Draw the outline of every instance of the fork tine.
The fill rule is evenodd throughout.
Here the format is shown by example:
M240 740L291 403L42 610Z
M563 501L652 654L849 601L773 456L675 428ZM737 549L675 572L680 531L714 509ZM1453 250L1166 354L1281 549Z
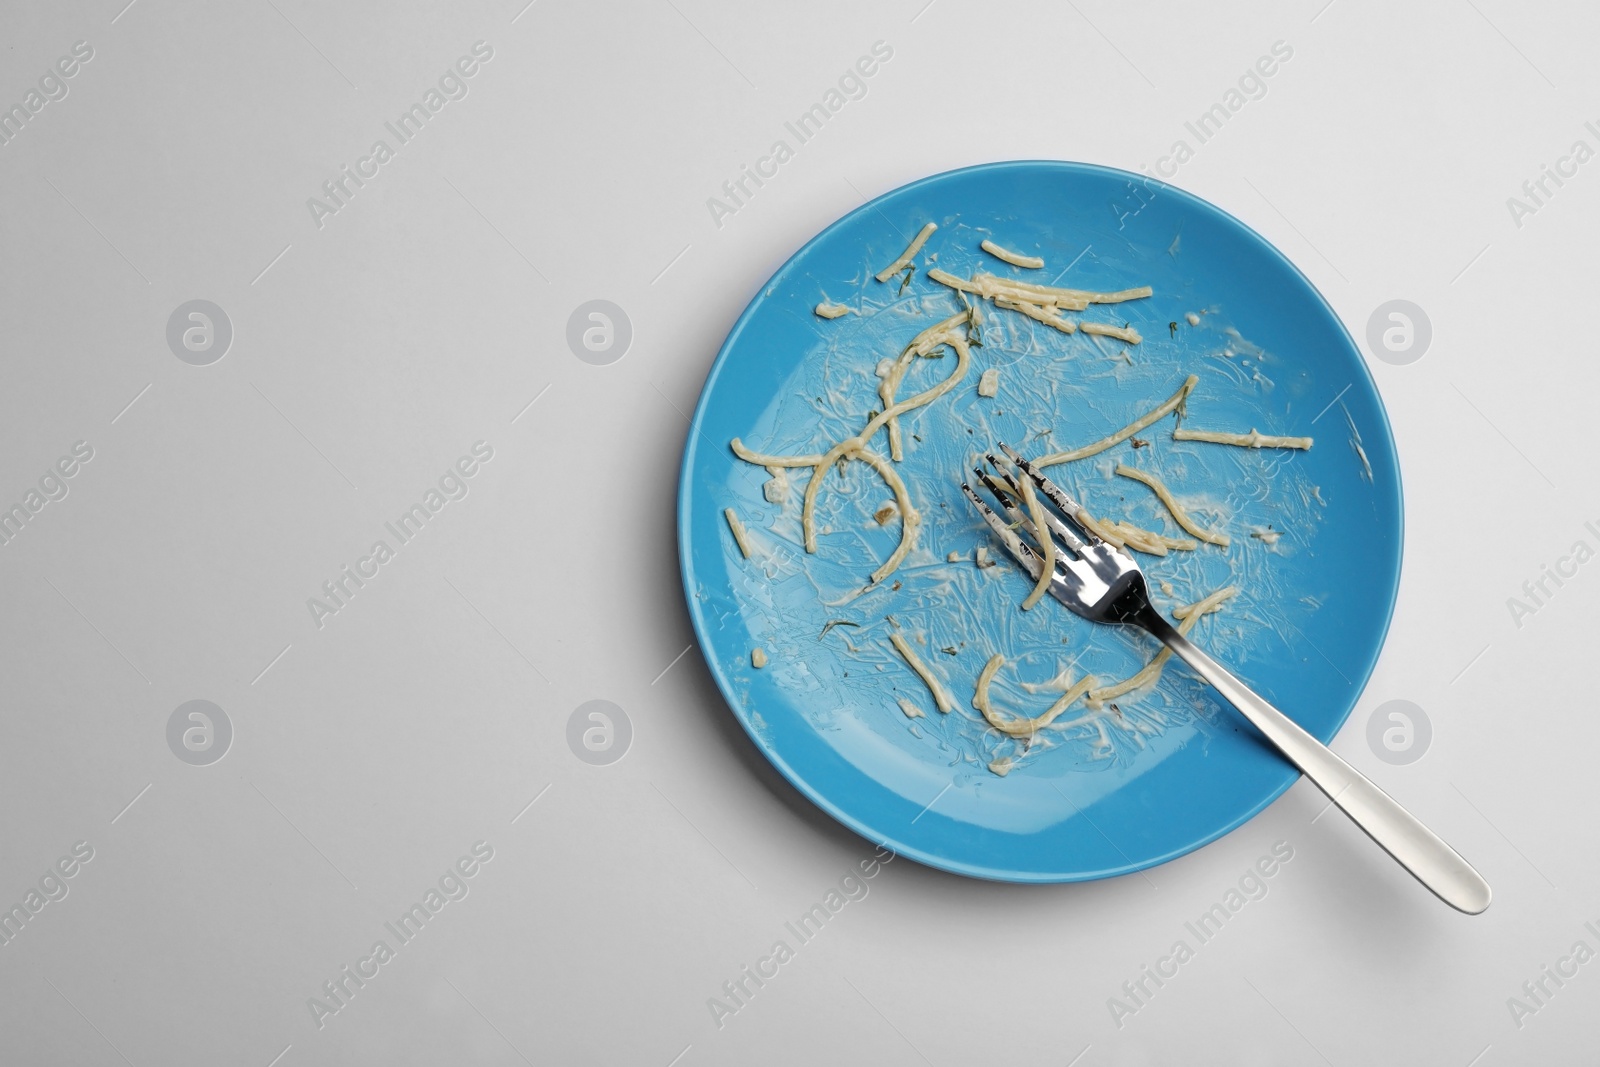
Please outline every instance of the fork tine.
M984 454L983 458L993 469L1001 487L1020 509L1024 500L1023 490L1017 480L993 452ZM979 469L979 474L993 490L995 479L990 478ZM1007 502L1002 498L1002 503Z
M1046 523L1055 534L1070 547L1081 556L1088 546L1075 530L1073 525L1057 515L1054 511L1046 508L1044 512ZM1090 539L1093 540L1093 535L1089 534Z
M1083 523L1080 516L1084 510L1080 504L1056 484L1041 473L1027 460L1003 443L999 443L999 447L1013 463L1029 477L1032 481L1083 533L1094 544L1101 544L1103 540Z
M1088 547L1079 535L1076 525L1065 520L1049 507L1042 509L1047 526L1056 536L1075 552L1081 556ZM1007 488L1016 499L1022 499L1022 494L1014 479L1001 472ZM1026 520L1031 529L1033 525L1031 515L1024 515L1019 508L1008 507L1008 511L1016 518L1021 518Z
M1081 555L1088 546L1079 534L1079 525L1075 520L1070 524L1057 515L1053 510L1047 507L1043 509L1046 522L1051 530L1074 551ZM1001 470L1001 476L1012 496L1020 501L1022 497L1021 489L1010 475ZM998 446L1005 451L1009 457L1015 457L1015 453L1002 443ZM1000 470L998 463L993 455L989 454L985 457ZM1092 532L1085 529L1084 534L1094 540ZM1027 516L1031 528L1031 516Z
M1025 518L1016 505L1022 501L1022 495L1019 487L1008 478L1002 483L981 468L975 466L974 474L989 490L1014 521Z
M1033 530L1032 516L1023 509L1023 493L1016 481L997 467L998 480L979 468L974 468L974 473L997 499L1011 520L1011 529L1015 530L1020 525L1026 525L1028 529ZM1045 519L1049 528L1072 548L1080 553L1085 546L1072 529L1049 509L1044 509Z
M1031 577L1037 580L1043 563L1038 556L1015 532L1011 527L978 496L968 483L963 482L961 486L963 493L976 508L1009 553Z

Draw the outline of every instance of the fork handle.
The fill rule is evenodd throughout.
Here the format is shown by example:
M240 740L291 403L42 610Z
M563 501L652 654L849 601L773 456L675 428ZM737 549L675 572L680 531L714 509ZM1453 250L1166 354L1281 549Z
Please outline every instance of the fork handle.
M1260 696L1184 636L1153 609L1137 620L1231 702L1288 760L1295 765L1381 847L1444 902L1467 914L1479 914L1489 906L1493 893L1487 882L1468 862L1387 793Z

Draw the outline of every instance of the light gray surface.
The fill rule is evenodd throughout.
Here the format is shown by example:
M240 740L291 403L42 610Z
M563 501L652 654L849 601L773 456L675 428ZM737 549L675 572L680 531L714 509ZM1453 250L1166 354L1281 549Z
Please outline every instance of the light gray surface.
M1519 628L1506 602L1581 539L1598 548L1592 304L1600 162L1589 162L1518 226L1506 201L1579 138L1600 149L1592 9L1502 2L1149 5L806 4L781 11L705 1L418 5L96 0L0 10L0 103L17 102L80 39L95 54L0 152L0 502L9 507L80 439L94 456L0 553L0 647L5 648L0 901L18 901L79 840L95 853L0 953L0 1059L21 1064L679 1063L1572 1063L1591 1055L1600 963L1588 962L1519 1026L1507 1002L1581 940L1600 950L1594 719L1590 676L1600 564L1587 563ZM800 242L866 197L955 165L1025 156L1150 166L1278 40L1294 57L1173 178L1260 229L1308 273L1359 339L1386 300L1413 300L1432 319L1431 349L1410 366L1372 365L1394 425L1407 486L1407 557L1395 623L1376 674L1334 747L1455 844L1495 885L1496 904L1478 919L1451 913L1301 783L1243 830L1147 875L1067 888L990 885L892 862L721 1029L706 1004L873 850L798 799L737 731L689 641L670 522L685 421L718 343L756 287ZM742 210L716 227L705 202L880 39L894 57ZM319 630L305 603L480 440L494 449L467 487ZM494 57L320 229L305 204L480 39ZM418 936L319 1028L307 1004L479 840L495 851ZM1280 840L1295 857L1120 1028L1107 1005ZM595 367L567 349L568 315L594 298L625 308L634 335L625 359ZM633 730L625 760L593 766L568 749L568 715L596 698L624 708ZM168 316L194 298L221 306L235 335L220 361L193 367L167 347ZM168 718L196 698L221 706L235 731L225 759L196 767L168 749ZM1395 764L1368 747L1368 716L1396 698L1424 708L1433 732L1424 759ZM585 509L578 489L599 463L624 471L637 527Z

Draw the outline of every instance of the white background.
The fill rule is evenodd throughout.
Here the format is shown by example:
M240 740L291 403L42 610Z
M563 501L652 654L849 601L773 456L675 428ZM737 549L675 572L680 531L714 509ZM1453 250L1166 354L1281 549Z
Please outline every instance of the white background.
M1507 1064L1590 1060L1600 963L1588 963L1519 1027L1506 1002L1600 923L1591 664L1600 564L1587 565L1518 628L1506 603L1596 523L1594 255L1600 162L1586 164L1518 227L1506 202L1600 120L1595 14L1579 5L1351 0L1286 4L738 4L712 0L421 4L95 0L0 10L0 104L16 103L80 39L95 55L0 153L0 503L9 508L79 439L95 456L1 553L0 904L15 902L78 840L95 856L0 954L0 1058L9 1063L522 1063ZM686 419L719 342L762 280L815 231L867 199L928 173L1008 157L1150 166L1278 40L1294 55L1172 180L1256 227L1308 273L1359 340L1376 306L1403 297L1427 310L1435 338L1420 363L1372 366L1394 426L1407 489L1406 559L1396 619L1377 671L1335 747L1458 847L1495 885L1494 907L1468 919L1431 898L1303 782L1229 838L1145 875L1074 887L995 886L894 862L720 1030L705 1004L872 849L809 806L763 762L726 711L689 639L671 520ZM305 603L480 439L495 449L469 489L319 630ZM306 1003L478 840L495 855L422 933L319 1029ZM305 204L480 39L494 52L455 100L320 229ZM1119 1029L1106 1005L1279 840L1296 853L1251 905ZM716 227L705 204L879 40L894 57L738 214ZM1364 739L1371 710L1397 697L1417 702L1434 724L1431 750L1408 767L1379 762ZM567 316L595 297L625 308L636 336L621 362L594 368L567 350ZM236 731L225 759L195 768L167 749L167 717L196 697L220 704ZM635 731L626 759L590 767L567 748L567 716L596 697L624 707ZM221 305L236 335L221 361L195 368L167 349L167 317L195 297ZM602 522L583 487L618 480L637 522Z

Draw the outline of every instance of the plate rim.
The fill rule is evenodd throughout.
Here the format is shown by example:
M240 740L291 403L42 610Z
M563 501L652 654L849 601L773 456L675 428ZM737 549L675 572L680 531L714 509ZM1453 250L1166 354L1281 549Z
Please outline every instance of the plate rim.
M814 247L858 216L878 209L882 201L933 183L984 171L1038 168L1113 176L1157 187L1223 219L1256 242L1269 256L1274 257L1320 302L1357 358L1361 378L1374 397L1383 433L1382 452L1396 474L1390 492L1397 520L1393 578L1372 656L1352 682L1350 706L1336 718L1326 743L1331 744L1351 718L1381 660L1398 602L1405 552L1405 512L1401 465L1393 429L1383 397L1366 358L1342 317L1315 283L1271 241L1226 210L1196 194L1152 176L1105 165L1074 160L1023 158L968 165L927 175L879 194L835 219L799 247L760 284L724 338L706 374L690 422L679 467L676 532L680 578L698 650L729 710L761 755L808 800L864 840L929 867L969 877L1018 884L1064 884L1097 881L1148 870L1201 849L1251 821L1297 783L1303 775L1291 776L1231 821L1185 845L1156 856L1097 871L1061 874L982 867L884 837L836 804L804 778L777 751L765 745L746 716L739 713L740 702L730 680L707 652L708 638L705 620L693 592L695 579L689 529L692 514L690 480L708 400L734 346L775 281Z

